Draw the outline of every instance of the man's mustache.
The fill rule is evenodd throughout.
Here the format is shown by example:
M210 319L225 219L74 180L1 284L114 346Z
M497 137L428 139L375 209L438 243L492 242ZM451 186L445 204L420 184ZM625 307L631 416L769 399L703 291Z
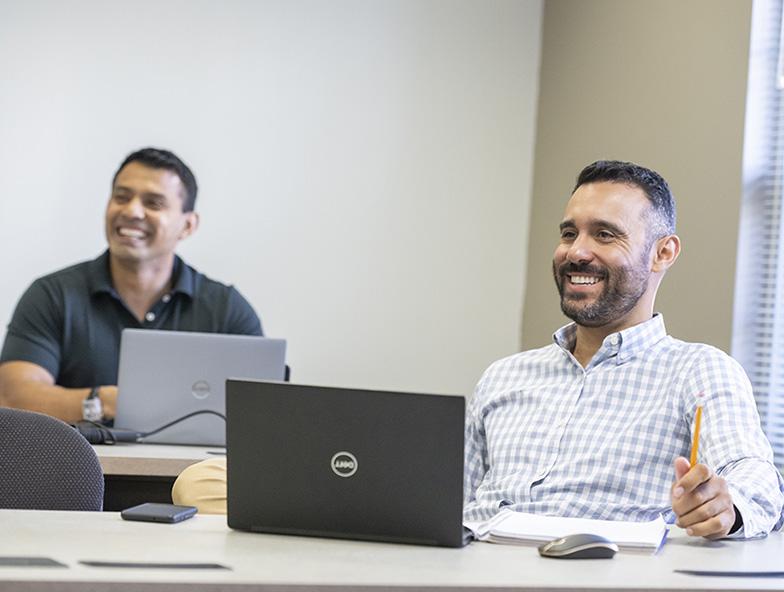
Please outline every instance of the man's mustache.
M606 269L605 268L589 264L577 264L570 262L565 262L558 266L557 270L559 277L563 277L568 274L578 275L582 274L589 275L594 275L603 278L607 275Z

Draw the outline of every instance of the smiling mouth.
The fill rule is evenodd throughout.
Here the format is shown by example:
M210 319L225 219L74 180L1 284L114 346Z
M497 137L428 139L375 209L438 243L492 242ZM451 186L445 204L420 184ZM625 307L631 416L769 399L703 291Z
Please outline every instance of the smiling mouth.
M140 229L136 228L128 227L124 227L122 226L117 228L116 232L120 237L134 239L143 239L147 237L147 233Z
M571 275L567 274L567 277L571 285L584 285L588 286L596 284L602 281L602 278L594 276L582 275L576 275L578 274Z

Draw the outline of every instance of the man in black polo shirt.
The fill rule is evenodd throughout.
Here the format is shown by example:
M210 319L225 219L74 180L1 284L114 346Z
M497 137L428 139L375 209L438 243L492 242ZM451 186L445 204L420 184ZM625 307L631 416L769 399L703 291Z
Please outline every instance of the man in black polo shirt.
M83 407L111 420L115 409L120 336L123 328L138 328L262 335L260 320L248 302L234 288L212 280L185 264L174 252L179 242L194 233L200 221L194 207L198 185L191 171L175 154L165 150L146 148L130 154L116 172L104 220L108 250L95 260L80 263L36 280L20 299L9 325L0 360L0 405L40 411L73 423L83 417Z

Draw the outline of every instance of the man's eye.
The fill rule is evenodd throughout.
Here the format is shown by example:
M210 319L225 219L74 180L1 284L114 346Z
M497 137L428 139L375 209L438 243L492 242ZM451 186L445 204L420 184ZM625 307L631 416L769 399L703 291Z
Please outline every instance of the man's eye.
M158 210L163 209L164 205L162 201L157 199L152 199L150 200L145 200L144 207L151 210Z
M114 194L112 197L113 201L117 203L123 204L128 202L130 198L127 195L123 194Z
M561 232L561 239L564 240L572 240L576 237L576 233L575 232L570 230L566 230Z
M611 240L615 237L614 236L611 232L607 231L600 231L597 233L597 237L601 240Z

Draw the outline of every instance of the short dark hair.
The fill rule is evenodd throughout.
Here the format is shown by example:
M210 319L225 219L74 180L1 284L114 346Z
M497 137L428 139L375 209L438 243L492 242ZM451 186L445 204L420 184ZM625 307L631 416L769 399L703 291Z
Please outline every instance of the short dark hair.
M610 160L599 160L585 167L578 176L573 192L583 185L600 182L611 182L636 186L642 190L652 205L653 213L649 238L652 241L675 232L676 222L675 200L665 179L655 171L630 162Z
M189 212L194 210L198 188L195 176L187 165L177 156L173 152L163 149L148 147L133 152L126 157L117 170L112 181L112 187L115 184L117 177L122 169L131 162L139 162L151 168L168 170L177 174L183 185L185 190L183 197L183 212Z

